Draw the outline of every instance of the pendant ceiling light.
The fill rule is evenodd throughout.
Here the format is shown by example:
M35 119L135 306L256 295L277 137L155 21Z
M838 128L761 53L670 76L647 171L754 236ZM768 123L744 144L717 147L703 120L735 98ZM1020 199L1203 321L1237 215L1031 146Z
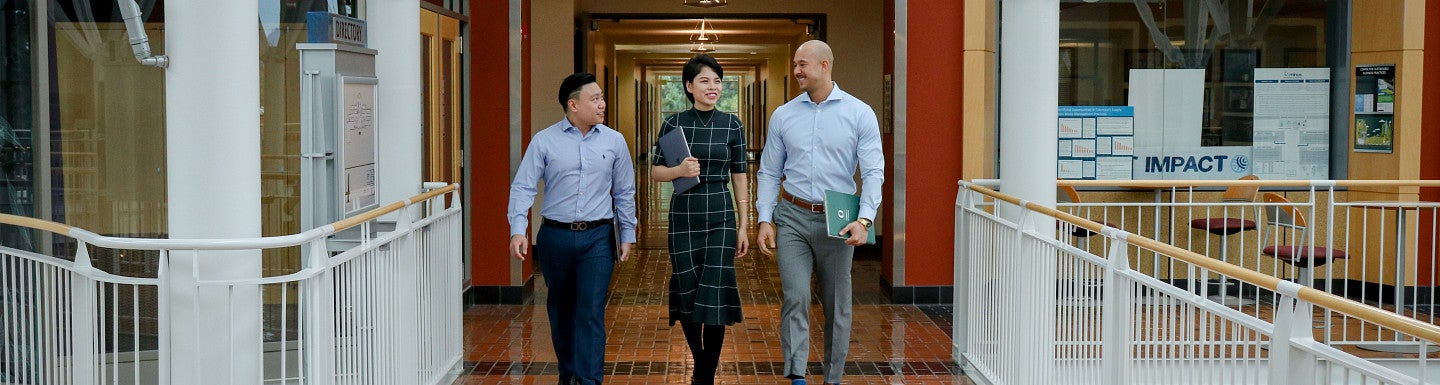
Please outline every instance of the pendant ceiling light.
M728 4L728 0L684 0L683 5L687 6L707 8L724 6Z

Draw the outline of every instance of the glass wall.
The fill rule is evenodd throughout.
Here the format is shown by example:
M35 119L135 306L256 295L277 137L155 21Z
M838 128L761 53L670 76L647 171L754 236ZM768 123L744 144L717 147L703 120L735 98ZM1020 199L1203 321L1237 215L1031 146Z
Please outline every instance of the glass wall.
M32 15L29 1L0 1L0 213L31 217L35 215L34 122L34 79L33 52L31 48ZM0 245L36 252L39 247L35 232L10 226L0 226Z
M114 0L53 0L46 2L0 0L0 53L0 165L0 211L56 221L110 236L156 238L168 237L166 171L165 70L141 65L131 51L122 19ZM258 2L261 122L262 234L269 236L299 232L299 56L294 44L306 39L305 12L327 10L327 0L263 0ZM158 256L155 252L90 249L95 267L124 276L154 277ZM51 248L52 256L74 256L76 243L67 237L54 237L53 244L45 245L32 232L0 227L0 245L25 249ZM139 0L139 4L153 53L165 54L164 7L157 0ZM298 270L298 249L266 250L262 269L268 277ZM267 330L279 330L279 304L295 302L281 297L279 288L265 288ZM154 293L141 293L139 319L145 330L153 330L155 309ZM342 1L340 13L359 14L355 1ZM37 186L35 175L47 176L49 181ZM267 332L269 341L285 337ZM35 146L34 137L41 138L43 146Z
M1135 158L1133 179L1222 179L1251 172L1266 179L1328 179L1331 121L1345 117L1328 116L1332 103L1344 95L1331 95L1328 33L1348 29L1327 17L1335 3L1322 0L1298 0L1265 2L1180 0L1100 1L1065 0L1060 5L1059 105L1064 106L1134 106L1132 137L1097 135L1089 130L1077 131L1075 147L1069 147L1062 132L1062 158L1082 159L1089 152L1120 154L1122 142ZM1206 176L1185 166L1171 167L1174 157L1205 156L1211 154L1226 157L1229 173ZM1283 168L1258 167L1269 162L1286 163ZM1237 164L1238 158L1247 158L1246 165Z
M162 69L140 65L131 52L121 16L112 2L70 1L50 1L49 13L50 97L49 126L51 219L105 235L135 237L165 237L167 225L165 159L164 73ZM152 1L139 1L153 52L164 53L163 8ZM56 254L69 255L73 247L59 239Z

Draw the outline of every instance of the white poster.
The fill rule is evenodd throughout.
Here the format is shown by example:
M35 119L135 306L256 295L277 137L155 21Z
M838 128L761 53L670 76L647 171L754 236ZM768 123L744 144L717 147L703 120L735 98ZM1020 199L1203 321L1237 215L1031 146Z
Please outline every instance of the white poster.
M1082 178L1082 169L1084 161L1078 160L1058 160L1057 176L1058 178L1067 179L1077 179Z
M343 145L341 155L343 171L341 185L344 189L342 210L347 216L376 206L378 202L375 173L377 145L376 136L376 97L377 79L371 78L343 77L341 83L341 103L340 110Z
M1081 118L1059 118L1058 135L1059 138L1082 138L1082 127L1083 123Z
M1256 68L1254 74L1253 159L1255 163L1254 174L1263 179L1329 179L1329 156L1320 157L1313 155L1319 153L1329 154L1329 116L1330 68Z
M1103 156L1096 159L1096 179L1103 180L1127 180L1131 178L1132 172L1133 159L1127 156L1123 157Z
M1206 73L1206 69L1131 69L1129 73L1128 92L1128 104L1133 107L1135 145L1145 147L1185 147L1201 145L1201 130Z

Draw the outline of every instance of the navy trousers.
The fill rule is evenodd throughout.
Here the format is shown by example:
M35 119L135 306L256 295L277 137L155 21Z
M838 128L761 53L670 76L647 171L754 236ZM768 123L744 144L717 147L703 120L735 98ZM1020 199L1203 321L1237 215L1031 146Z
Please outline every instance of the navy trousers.
M553 346L557 355L561 379L587 385L602 384L606 334L604 327L606 301L615 263L614 256L613 223L580 231L542 226L537 237L536 255L548 289L547 310L550 322Z

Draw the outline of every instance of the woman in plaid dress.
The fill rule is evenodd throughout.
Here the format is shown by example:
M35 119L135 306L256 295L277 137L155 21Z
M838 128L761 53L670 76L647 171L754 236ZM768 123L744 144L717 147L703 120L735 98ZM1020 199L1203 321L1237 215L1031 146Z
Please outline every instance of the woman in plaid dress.
M672 181L681 177L699 177L700 184L672 197L669 219L669 243L672 271L669 287L670 323L680 322L695 361L694 384L713 384L726 326L741 321L742 317L733 259L745 255L749 246L745 222L736 219L736 202L742 219L748 215L749 202L746 173L746 144L739 119L734 115L715 110L722 91L722 69L713 57L702 54L691 59L682 69L682 79L693 108L670 116L664 120L660 136L677 129L683 131L692 156L675 167L665 167L663 154L657 146L651 177L658 181ZM730 183L742 194L734 202Z

